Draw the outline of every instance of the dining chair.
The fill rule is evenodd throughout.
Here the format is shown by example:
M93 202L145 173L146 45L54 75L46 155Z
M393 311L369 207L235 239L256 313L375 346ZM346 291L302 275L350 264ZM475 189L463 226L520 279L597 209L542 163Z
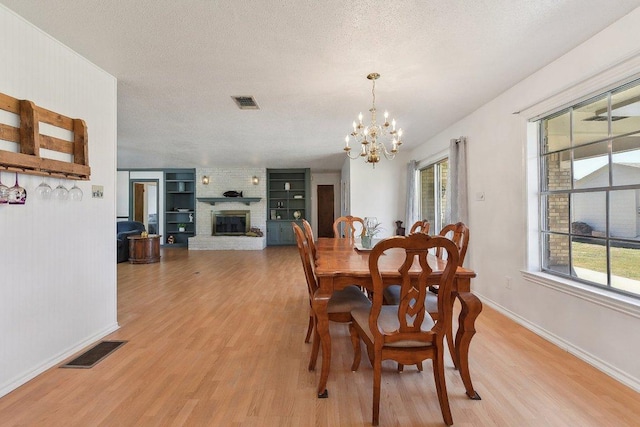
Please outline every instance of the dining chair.
M292 223L301 260L306 280L310 306L310 317L312 321L312 328L314 332L311 355L308 368L310 371L315 369L317 358L319 351L320 341L316 325L317 319L313 309L312 300L313 296L318 289L318 285L311 259L308 243L303 231L296 223ZM371 306L371 302L357 286L350 285L339 291L334 291L328 303L327 310L329 320L334 322L347 323L351 323L351 310L359 308L367 309ZM352 343L354 347L354 353L357 345L359 349L359 344L352 336Z
M353 339L357 339L359 348L360 339L366 344L368 356L373 367L373 400L372 425L379 425L382 361L390 359L403 364L421 364L423 360L431 359L438 398L443 418L447 425L453 424L446 386L444 371L444 343L445 333L452 323L451 290L458 263L458 249L452 241L441 236L431 236L421 233L417 233L407 236L396 236L380 241L372 250L369 256L369 266L373 288L373 302L370 308L359 307L351 311L352 322L349 329ZM444 251L452 262L447 263L438 283L443 292L437 298L437 317L433 318L425 309L425 300L431 268L427 261L429 250L433 249ZM400 299L398 305L383 305L384 282L380 271L381 264L387 270L399 271L400 279ZM404 256L398 261L398 265L389 265L391 257L384 257L385 252L392 249L404 251ZM354 357L354 371L358 368L360 350L354 346L356 353ZM419 271L411 270L413 264Z
M311 226L307 220L304 219L302 220L304 235L307 243L310 250L310 254L314 264L317 258L316 249L313 233ZM310 312L308 327L306 336L305 343L309 343L311 338L312 333L314 328L314 316Z
M455 243L458 248L459 256L459 266L463 265L467 251L469 240L469 229L462 221L454 224L448 224L442 228L439 234L441 236L447 237ZM442 255L440 251L436 250L436 256L442 258Z
M461 266L464 261L467 251L469 239L469 229L462 221L455 224L450 224L443 227L439 234L440 236L448 238L453 241L458 249L458 265ZM390 304L397 304L399 296L399 285L393 285L387 287L384 292L385 301ZM435 296L429 295L428 293L427 298L431 300L426 302L429 309L435 309ZM437 284L429 287L430 292L437 295L438 289ZM436 249L435 254L437 257L442 258L444 254L440 250Z
M364 221L362 218L349 215L347 216L342 216L338 218L334 221L333 226L334 238L349 238L353 239L357 235L360 235L364 229L365 226ZM360 229L356 230L356 225L356 224L360 224ZM339 230L342 225L342 232ZM356 235L356 231L358 232Z
M309 246L311 252L312 258L315 262L317 258L317 252L314 238L313 231L310 224L306 219L302 219L303 229L305 236Z
M417 232L422 232L420 233L428 234L430 229L430 224L428 220L424 219L425 220L420 220L415 222L412 226L410 230L410 234Z
M469 229L463 222L457 222L459 223L446 225L440 232L439 236L447 238L456 244L458 251L458 266L462 266L467 250L469 239ZM430 285L425 298L425 307L432 317L437 318L438 314L437 309L439 289L439 285ZM391 285L384 289L384 299L387 304L398 304L400 299L400 285ZM453 332L451 328L447 332L447 342L451 353L454 366L458 367L458 361L453 352L454 344ZM441 249L435 249L435 255L440 258L447 258ZM399 363L398 368L399 372L403 370L403 365ZM417 369L422 370L419 364Z

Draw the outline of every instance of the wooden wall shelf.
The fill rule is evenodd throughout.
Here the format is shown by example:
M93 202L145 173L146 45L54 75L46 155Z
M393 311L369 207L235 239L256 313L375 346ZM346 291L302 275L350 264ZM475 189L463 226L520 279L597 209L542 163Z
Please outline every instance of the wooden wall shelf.
M214 206L217 203L233 203L231 202L243 203L250 206L250 203L255 203L260 202L261 198L234 197L232 197L207 198L199 197L196 199L200 202L209 203Z
M17 152L0 149L0 168L25 174L61 177L68 179L85 180L90 179L90 170L88 156L88 137L86 123L81 119L73 119L37 106L33 102L26 100L19 100L5 94L0 93L0 109L18 115L21 124L17 127L8 124L0 123L0 140L8 141L17 144L18 148ZM74 135L71 141L40 133L40 122L69 131ZM69 155L74 159L69 162L43 157L39 154L41 149L48 150Z

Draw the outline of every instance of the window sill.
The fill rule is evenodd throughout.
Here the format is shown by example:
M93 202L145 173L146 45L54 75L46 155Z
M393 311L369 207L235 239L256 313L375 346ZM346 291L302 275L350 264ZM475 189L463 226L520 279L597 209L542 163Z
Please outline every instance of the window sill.
M541 272L532 272L523 270L521 273L524 279L532 283L550 288L581 299L640 319L640 301L630 297L609 292L573 281Z

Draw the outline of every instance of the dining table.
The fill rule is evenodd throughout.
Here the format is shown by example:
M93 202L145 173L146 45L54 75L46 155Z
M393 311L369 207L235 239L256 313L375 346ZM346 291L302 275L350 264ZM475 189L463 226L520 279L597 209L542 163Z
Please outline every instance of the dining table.
M333 292L343 289L350 285L356 285L371 291L373 286L369 266L369 257L370 249L363 248L358 239L338 238L319 238L316 243L316 260L315 271L319 286L312 299L312 305L317 317L317 332L320 338L322 353L322 366L317 392L319 399L328 397L327 383L331 364L331 340L327 307ZM452 330L447 332L447 340L454 365L459 371L468 397L475 400L480 400L480 396L473 388L469 368L469 346L475 331L475 321L482 309L481 301L470 290L470 280L476 276L475 271L459 266L456 270L452 291L451 305L457 300L462 303L454 342ZM397 270L398 257L404 257L404 251L392 250L385 252L385 257L379 260L379 266L383 281L385 286L397 284L400 274ZM446 266L446 260L429 254L428 263L432 270L428 281L437 284Z

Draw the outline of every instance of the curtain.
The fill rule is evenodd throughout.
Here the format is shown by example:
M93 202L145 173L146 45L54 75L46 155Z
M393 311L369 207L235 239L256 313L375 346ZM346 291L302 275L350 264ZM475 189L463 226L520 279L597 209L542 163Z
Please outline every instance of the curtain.
M468 210L466 160L466 149L467 141L465 136L458 139L453 139L450 141L449 158L449 167L446 194L445 225L458 222L462 222L468 225Z
M407 165L407 189L406 210L405 225L404 223L405 230L405 234L407 234L411 227L418 219L419 210L417 204L416 166L417 164L415 160L411 160Z

